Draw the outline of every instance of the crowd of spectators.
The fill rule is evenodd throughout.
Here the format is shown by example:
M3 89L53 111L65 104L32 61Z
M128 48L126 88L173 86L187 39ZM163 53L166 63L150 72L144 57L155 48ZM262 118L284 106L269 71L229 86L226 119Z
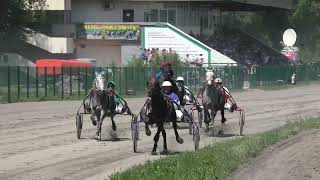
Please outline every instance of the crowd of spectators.
M218 29L210 36L205 38L204 36L190 32L190 35L209 46L227 56L239 63L248 67L258 65L273 64L277 64L285 59L278 53L274 52L270 48L264 47L261 43L245 34L241 32L234 30L228 30L220 28L216 28Z
M161 50L158 48L154 48L150 49L140 48L140 59L141 59L145 62L143 63L148 63L152 61L153 61L161 56L167 56L165 55L169 56L174 54L174 52L170 47L167 51L167 49L163 49Z

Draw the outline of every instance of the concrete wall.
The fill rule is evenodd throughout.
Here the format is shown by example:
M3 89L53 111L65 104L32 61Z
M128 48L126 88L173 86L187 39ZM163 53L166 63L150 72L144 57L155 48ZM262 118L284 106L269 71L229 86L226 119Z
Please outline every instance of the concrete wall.
M98 41L92 40L86 40L88 41L77 42L76 50L76 54L77 58L85 58L96 59L97 61L97 66L105 66L114 64L117 65L121 65L121 47L119 43L114 43L101 40L96 40Z
M44 10L71 10L71 0L46 0L46 4L44 8Z
M27 42L33 45L43 49L49 52L54 53L73 53L74 47L73 38L57 37L50 37L41 33L32 32L28 34L25 35L27 36L26 41Z
M146 12L152 8L163 8L163 3L147 2L123 2L115 1L115 8L106 10L104 7L104 1L100 0L72 0L72 23L93 22L123 22L123 9L134 9L134 22L144 22L144 12Z
M126 64L129 59L130 61L133 56L139 57L139 54L140 50L139 52L140 46L138 45L124 45L122 46L121 47L121 58L122 64Z
M61 24L53 24L52 27L52 36L57 37L75 37L76 33L76 25L74 24L65 24L67 25Z

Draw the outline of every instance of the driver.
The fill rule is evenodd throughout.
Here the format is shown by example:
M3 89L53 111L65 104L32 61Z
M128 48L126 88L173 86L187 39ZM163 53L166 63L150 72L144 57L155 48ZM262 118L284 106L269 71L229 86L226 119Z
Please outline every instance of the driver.
M125 112L125 108L123 108L120 102L119 96L118 98L115 94L114 98L116 105L116 107L115 112L119 114L121 114ZM115 92L115 82L111 80L107 83L107 89L110 91Z
M162 84L163 91L164 95L168 97L169 99L170 97L170 101L173 102L176 112L177 120L181 120L183 116L183 114L179 107L178 107L180 103L179 99L177 95L177 94L172 91L172 85L170 81L164 81Z
M189 93L185 91L187 90L186 89L184 85L184 78L180 76L176 79L177 84L178 94L177 94L179 98L180 102L180 103L183 107L186 103L186 102L190 102L191 99L190 98L187 94Z
M222 85L222 80L221 78L217 78L213 81L217 84L223 88L224 94L223 92L225 103L225 104L224 108L229 111L232 112L236 109L236 105L232 103L231 98L230 100L231 96L230 93L228 89ZM232 105L231 106L228 102L229 99Z

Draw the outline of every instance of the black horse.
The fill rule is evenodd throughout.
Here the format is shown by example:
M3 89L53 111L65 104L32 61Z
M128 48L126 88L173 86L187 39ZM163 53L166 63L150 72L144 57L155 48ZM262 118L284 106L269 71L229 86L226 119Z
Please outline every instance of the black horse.
M151 97L151 110L149 114L148 112L148 121L145 121L146 125L146 133L147 135L151 135L151 133L149 129L149 125L156 124L157 126L157 131L154 137L154 146L152 150L152 154L154 155L158 154L156 152L158 146L157 144L159 140L160 134L161 132L164 140L163 153L168 153L166 138L166 132L164 128L164 124L168 122L172 122L174 131L176 137L176 141L181 144L183 143L183 139L179 136L177 129L177 119L173 103L167 98L162 94L161 88L159 82L159 80L157 79L155 74L151 74L148 78L148 96Z

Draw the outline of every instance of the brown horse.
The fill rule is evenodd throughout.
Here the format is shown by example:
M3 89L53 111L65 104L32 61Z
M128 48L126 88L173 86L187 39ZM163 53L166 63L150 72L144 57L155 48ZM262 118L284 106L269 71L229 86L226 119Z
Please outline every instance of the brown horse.
M164 128L164 124L168 122L172 122L174 131L176 137L176 141L181 144L183 143L183 139L179 136L177 129L177 119L173 103L170 100L166 99L162 93L161 88L159 82L154 73L152 73L148 78L148 96L151 97L151 111L148 115L148 119L150 119L146 122L146 132L147 136L150 131L148 125L155 124L157 125L157 131L154 137L154 146L152 152L153 156L154 155L158 154L156 152L158 146L157 144L159 140L160 134L161 132L164 140L163 153L168 153L167 147L166 136L166 132Z

